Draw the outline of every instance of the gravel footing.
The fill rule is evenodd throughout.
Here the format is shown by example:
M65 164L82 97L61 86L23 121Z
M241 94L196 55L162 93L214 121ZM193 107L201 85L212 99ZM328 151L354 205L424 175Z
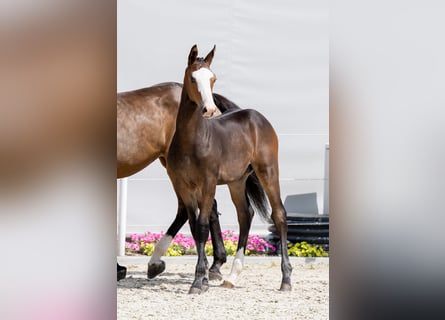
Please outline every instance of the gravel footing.
M165 257L166 267L165 272L154 279L148 280L146 276L148 257L119 257L117 262L127 267L127 278L117 282L117 319L253 319L257 320L266 319L328 319L329 291L329 258L308 259L304 258L291 258L291 263L293 267L292 278L292 292L280 292L281 272L279 257L246 257L244 267L236 287L232 289L220 288L221 281L210 281L210 287L208 291L199 295L189 295L188 291L194 278L194 273L197 257L191 255L185 257ZM227 275L230 271L233 259L231 257L222 268L223 275Z

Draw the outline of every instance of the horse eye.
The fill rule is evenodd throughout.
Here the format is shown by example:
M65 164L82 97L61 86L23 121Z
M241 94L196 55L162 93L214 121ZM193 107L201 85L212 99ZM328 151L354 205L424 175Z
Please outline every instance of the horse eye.
M191 78L191 82L194 83L196 83L196 79L192 76Z

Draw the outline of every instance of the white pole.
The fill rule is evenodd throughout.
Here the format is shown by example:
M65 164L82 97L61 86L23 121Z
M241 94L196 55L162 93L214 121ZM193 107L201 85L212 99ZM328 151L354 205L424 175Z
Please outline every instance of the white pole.
M324 195L323 214L329 214L329 154L330 148L329 144L325 144L325 167L324 172L325 170L324 183Z
M127 211L127 192L128 178L119 179L119 191L118 214L118 256L125 256L126 225Z

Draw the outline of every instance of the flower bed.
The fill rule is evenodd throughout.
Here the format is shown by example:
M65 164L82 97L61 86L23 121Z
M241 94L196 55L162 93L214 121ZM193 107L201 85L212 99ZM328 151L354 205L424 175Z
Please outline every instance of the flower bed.
M148 231L143 235L134 234L130 237L130 241L126 243L126 252L128 255L141 254L150 256L153 252L156 244L162 237L165 233L153 233ZM165 255L170 256L192 255L197 254L194 240L191 236L187 236L179 232L173 240ZM246 251L246 255L276 255L277 249L263 238L256 235L249 235ZM309 244L304 242L289 245L289 256L312 257L327 257L328 253L324 251L322 247ZM222 231L222 236L227 255L233 257L236 253L237 245L239 236L230 230ZM206 255L213 255L213 249L210 236L205 247Z

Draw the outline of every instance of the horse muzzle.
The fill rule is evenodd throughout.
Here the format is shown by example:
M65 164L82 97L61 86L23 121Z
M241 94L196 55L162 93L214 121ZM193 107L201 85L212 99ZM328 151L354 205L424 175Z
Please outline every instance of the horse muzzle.
M202 108L203 112L203 117L205 118L209 118L214 117L222 114L221 113L221 112L216 106L212 107L207 107L205 106Z

